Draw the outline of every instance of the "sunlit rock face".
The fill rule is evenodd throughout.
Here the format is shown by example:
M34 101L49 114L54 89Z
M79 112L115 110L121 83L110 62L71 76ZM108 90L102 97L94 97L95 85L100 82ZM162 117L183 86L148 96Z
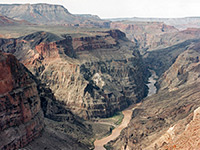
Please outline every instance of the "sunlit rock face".
M157 83L158 91L157 93L143 100L142 104L138 108L133 111L132 119L126 129L122 131L120 136L116 140L109 143L109 146L116 150L123 149L127 149L131 150L138 149L152 150L157 149L198 149L200 143L199 134L200 127L198 122L199 122L200 93L199 74L200 71L199 66L200 62L199 57L200 44L199 39L195 40L190 40L166 49L159 50L151 53L157 54L161 54L161 57L155 58L155 61L162 59L159 61L164 63L159 64L164 67L168 66L168 69L163 68L162 73ZM187 48L184 47L187 45Z
M13 53L32 73L40 78L42 82L47 84L55 95L56 99L63 102L64 105L74 113L84 118L88 119L96 117L107 117L113 115L117 110L121 110L133 103L140 101L146 94L146 87L145 82L147 77L145 75L146 68L144 67L142 59L139 53L135 48L135 43L130 42L126 37L124 33L118 30L107 30L103 31L88 32L88 36L72 37L68 35L62 35L62 37L46 32L38 32L16 39L1 39L1 50Z

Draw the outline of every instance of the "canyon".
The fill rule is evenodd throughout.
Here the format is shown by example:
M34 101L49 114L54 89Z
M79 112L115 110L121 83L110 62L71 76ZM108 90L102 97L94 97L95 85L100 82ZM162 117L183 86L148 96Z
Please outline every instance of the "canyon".
M66 104L66 107L76 114L86 119L97 117L108 117L112 115L117 111L121 110L127 107L127 106L140 100L146 95L145 75L144 77L145 68L142 63L142 59L138 51L133 49L135 45L128 40L125 36L125 34L118 30L106 30L104 31L97 31L98 35L94 35L91 37L79 37L73 38L70 36L66 36L60 37L54 34L45 32L38 32L15 39L0 39L1 47L0 49L5 52L9 52L14 54L20 62L24 64L32 73L38 77L49 86L55 95L56 99ZM139 91L137 87L141 87Z
M0 97L1 101L0 102L1 106L0 113L1 124L0 129L0 137L1 141L0 144L0 149L17 149L26 145L34 139L34 138L39 136L44 126L43 117L43 113L40 107L40 99L37 90L37 86L35 82L30 77L21 64L17 60L13 55L0 52L0 68L1 72L0 79Z
M16 4L12 5L0 4L0 58L0 149L51 149L66 149L71 150L78 149L82 150L91 149L125 150L146 149L196 149L200 146L199 131L200 95L199 91L200 71L199 67L200 47L200 31L198 22L199 18L177 18L169 19L139 18L104 20L94 15L72 15L64 6L47 4Z
M21 20L25 20L33 24L56 25L76 26L80 26L101 27L108 27L110 22L111 21L105 21L101 19L97 16L88 14L82 15L71 14L66 8L61 5L56 5L40 3L41 4L0 4L0 14L15 19Z
M140 103L136 103L138 104L134 104L130 106L126 109L122 111L122 112L124 116L123 120L120 125L113 130L111 135L109 135L109 136L99 140L97 140L94 142L95 150L105 150L104 145L105 145L109 142L116 139L120 134L123 129L127 127L132 117L131 118L132 114L132 111L133 113L134 109L138 109L136 108L142 104ZM151 74L151 75L148 80L149 83L147 84L148 88L149 86L148 93L147 97L152 95L156 93L157 89L155 86L156 81L157 77L154 71L150 70Z

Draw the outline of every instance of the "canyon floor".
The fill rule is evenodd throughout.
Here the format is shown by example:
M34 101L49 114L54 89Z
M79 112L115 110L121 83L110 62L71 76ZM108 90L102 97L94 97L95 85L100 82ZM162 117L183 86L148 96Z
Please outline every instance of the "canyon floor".
M0 5L0 32L0 150L7 150L23 149L28 150L42 149L57 150L138 150L155 150L178 149L182 150L199 149L200 145L200 53L200 39L199 18L161 19L134 18L126 20L115 19L117 21L104 20L92 15L76 15L69 13L67 9L62 6L49 4L5 5ZM29 11L33 9L39 11Z
M132 117L132 112L133 114L134 109L139 108L137 107L141 105L141 102L137 104L134 104L130 106L126 109L122 111L122 113L124 116L122 122L113 130L112 131L111 135L108 136L98 140L95 140L94 144L95 148L94 150L106 150L106 148L110 149L108 148L110 147L106 147L106 144L111 141L116 139L120 134L123 129L127 127ZM150 70L151 74L151 76L150 76L148 81L149 83L147 84L149 88L148 90L148 94L147 97L152 95L156 93L157 89L155 86L156 81L157 77L156 73L152 70Z

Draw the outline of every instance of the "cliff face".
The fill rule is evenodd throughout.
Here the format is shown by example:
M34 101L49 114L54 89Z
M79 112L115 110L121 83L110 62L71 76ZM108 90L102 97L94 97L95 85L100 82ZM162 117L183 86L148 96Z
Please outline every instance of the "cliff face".
M133 111L132 119L127 127L116 140L109 143L110 147L116 150L121 149L130 149L128 150L141 149L151 150L158 149L194 149L198 147L200 143L199 136L199 108L200 104L199 81L199 53L200 47L199 40L190 40L173 46L166 49L156 51L151 53L162 55L154 55L155 61L159 60L159 58L165 58L159 61L164 63L159 64L165 72L163 73L158 81L157 85L159 88L158 93L149 97L145 99L140 106ZM167 69L164 67L171 66ZM146 59L148 59L148 55Z
M20 25L32 25L30 23L24 20L17 20L4 16L0 14L0 26L5 26Z
M17 149L24 147L29 149L57 149L63 147L69 149L78 149L82 150L88 149L92 147L91 139L93 135L91 127L86 124L79 118L66 109L63 104L56 100L55 96L49 88L43 83L42 83L34 76L21 64L17 60L12 54L9 54L0 52L0 69L1 73L0 78L0 138L0 149L4 150ZM52 145L49 143L54 143Z
M53 25L57 24L71 26L83 26L102 27L109 27L110 21L105 21L100 19L99 17L91 15L74 15L70 13L67 9L60 5L42 4L43 3L39 4L0 4L0 13L11 18L21 19L22 20L26 20L34 24L49 24Z
M138 48L142 54L152 50L157 50L161 49L174 45L185 41L191 39L199 38L200 29L190 28L186 29L182 31L180 31L174 27L169 25L167 25L161 22L136 22L126 21L122 21L120 22L112 22L111 24L111 28L114 28L119 29L126 33L127 37L132 41L136 43L137 43Z
M179 148L183 147L188 149L197 147L199 143L199 137L197 136L199 131L199 122L195 125L191 122L192 118L192 114L200 105L200 95L199 91L200 87L198 82L194 84L188 85L173 91L160 91L159 93L145 99L143 103L137 108L133 111L132 118L127 128L122 131L120 136L115 140L109 143L110 147L115 150L127 149L131 150L140 149L154 150L154 149Z
M150 68L156 71L157 75L160 76L171 67L176 60L177 57L179 57L179 55L187 50L190 50L190 46L191 47L197 43L199 43L200 41L200 39L190 39L192 40L187 40L178 44L176 44L172 46L166 48L148 52L143 56L145 64ZM185 59L187 63L189 60ZM187 53L186 57L189 56ZM184 58L180 58L183 60L184 60ZM184 63L184 61L180 62L183 63ZM191 53L190 55L192 56Z
M112 22L110 26L112 28L119 29L126 33L127 37L132 41L137 43L139 50L143 53L147 50L151 50L157 48L162 45L162 46L166 46L169 45L169 41L165 40L163 40L163 35L167 33L179 32L178 31L178 30L172 26L167 25L162 23L156 22L136 22L122 21L120 22Z
M199 28L199 26L200 18L198 17L193 17L177 18L141 18L136 17L132 18L122 18L110 19L113 21L121 21L125 20L135 22L156 22L165 23L167 25L173 26L177 28L177 29L184 30L188 28Z
M193 113L186 118L177 122L177 123L168 129L165 134L161 136L161 137L148 147L145 149L155 149L156 147L162 150L167 149L198 149L200 145L200 139L198 135L200 134L200 126L199 122L200 118L200 107L198 107Z
M29 74L25 71L23 66L19 63L13 55L9 54L4 54L0 51L0 73L1 71L0 78L0 105L1 103L0 112L0 149L17 149L23 147L29 143L35 138L40 135L41 131L44 126L43 117L43 113L40 107L40 98L38 95L37 86L33 79L30 78Z
M114 114L114 112L126 107L130 104L140 100L146 93L145 78L144 73L145 69L142 62L142 59L138 51L134 50L135 46L134 44L127 40L124 33L118 30L112 30L108 31L97 31L94 36L72 38L68 36L59 37L53 34L40 32L39 35L35 33L19 39L13 39L14 42L7 42L6 40L2 40L1 50L8 52L12 52L23 63L37 76L51 88L57 100L64 102L67 107L73 112L78 115L85 118L102 117L106 117ZM14 49L14 52L10 48Z
M195 83L200 81L199 78L199 72L200 74L199 66L200 64L199 59L200 55L198 51L193 50L193 48L192 48L180 54L172 66L163 74L158 82L160 89L161 90L166 89L170 90L174 90L178 88L182 87L189 84Z

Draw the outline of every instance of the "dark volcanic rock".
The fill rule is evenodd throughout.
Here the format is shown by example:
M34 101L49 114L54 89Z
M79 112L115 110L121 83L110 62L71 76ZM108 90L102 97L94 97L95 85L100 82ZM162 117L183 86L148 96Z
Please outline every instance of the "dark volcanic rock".
M23 147L39 136L44 126L44 120L43 113L40 107L40 98L37 91L37 85L34 81L24 69L24 68L17 60L12 54L4 54L0 51L0 73L1 71L0 78L0 115L0 149L17 149Z

